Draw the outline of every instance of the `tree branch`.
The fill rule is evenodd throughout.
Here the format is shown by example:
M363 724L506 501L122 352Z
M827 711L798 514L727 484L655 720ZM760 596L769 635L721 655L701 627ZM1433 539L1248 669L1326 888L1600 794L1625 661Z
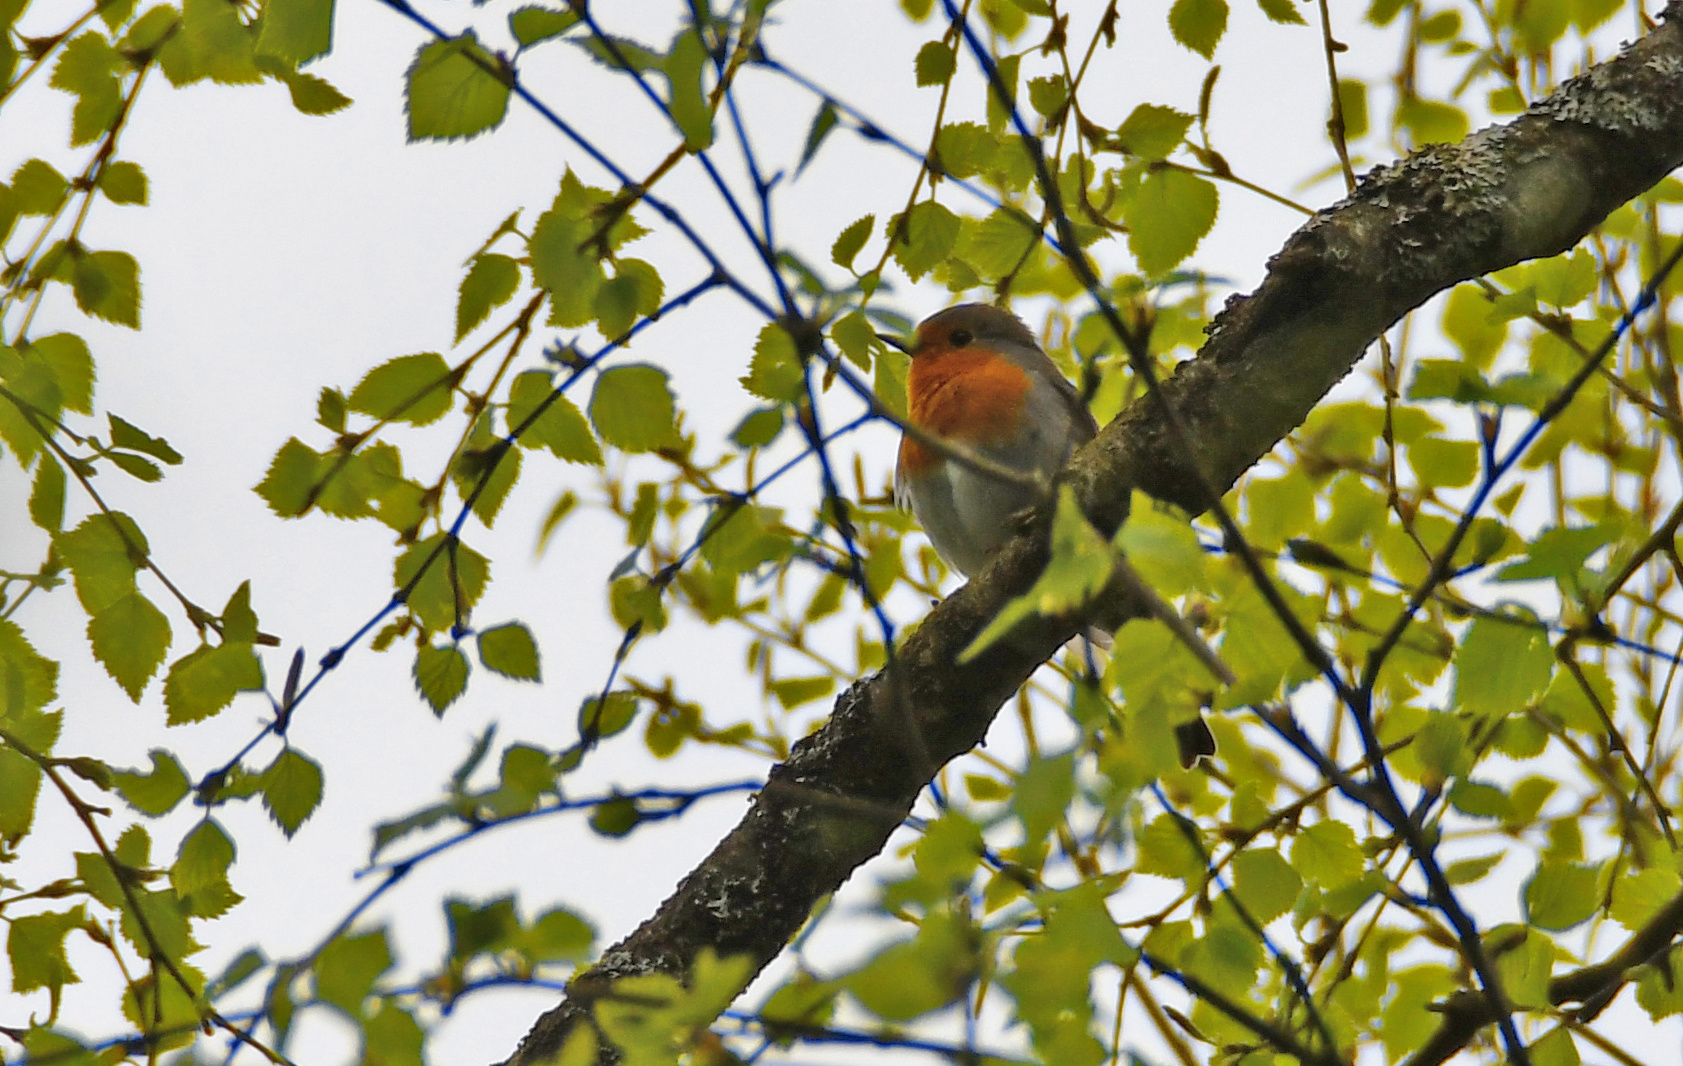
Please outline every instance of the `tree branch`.
M1101 532L1120 526L1134 487L1193 511L1203 504L1199 480L1225 490L1295 427L1384 330L1439 291L1497 269L1570 248L1609 213L1683 163L1683 0L1672 0L1661 27L1613 59L1574 79L1508 125L1484 129L1457 145L1434 145L1366 176L1351 197L1321 212L1286 242L1256 293L1229 299L1202 351L1164 383L1162 394L1190 435L1189 450L1177 446L1166 411L1150 398L1133 405L1076 457L1066 476ZM510 1066L536 1066L554 1055L609 981L647 972L684 975L702 948L752 957L758 970L776 956L821 899L879 851L941 765L979 744L998 710L1043 661L1082 627L1082 618L1037 618L959 669L955 658L1007 602L1030 586L1046 562L1046 522L1038 523L1003 549L984 573L937 606L879 674L860 680L839 698L830 721L775 768L748 814L645 923L575 981L563 1003L541 1017L510 1060Z
M1676 896L1660 909L1620 947L1601 962L1581 967L1550 979L1548 986L1548 1002L1558 1007L1570 1002L1583 1004L1575 1013L1577 1022L1586 1023L1602 1011L1633 976L1630 971L1670 949L1678 936L1683 935L1683 895ZM1408 1061L1407 1066L1440 1066L1469 1044L1476 1033L1494 1020L1487 1001L1480 994L1458 993L1436 1008L1444 1015L1444 1022Z

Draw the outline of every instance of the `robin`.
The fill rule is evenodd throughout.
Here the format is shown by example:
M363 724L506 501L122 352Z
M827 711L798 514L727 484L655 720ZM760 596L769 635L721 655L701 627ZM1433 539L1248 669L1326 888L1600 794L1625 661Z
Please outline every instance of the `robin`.
M1095 437L1099 426L1075 389L1050 360L1023 321L1003 308L972 303L953 306L930 317L918 325L907 382L908 421L921 430L950 441L992 464L1035 475L1048 484L1078 448ZM974 577L1015 531L1013 516L1040 501L1041 490L1034 485L997 477L950 459L905 434L900 444L895 483L895 502L911 510L945 563L967 577ZM1213 739L1202 719L1176 727L1184 766L1214 751ZM1109 635L1095 629L1090 639L1108 648Z

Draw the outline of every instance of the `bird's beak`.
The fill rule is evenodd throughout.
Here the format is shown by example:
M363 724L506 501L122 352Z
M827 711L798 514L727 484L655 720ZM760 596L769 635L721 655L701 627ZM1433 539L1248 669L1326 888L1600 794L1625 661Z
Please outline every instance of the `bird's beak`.
M896 336L879 332L876 337L884 343L902 352L910 352L912 346L906 341Z

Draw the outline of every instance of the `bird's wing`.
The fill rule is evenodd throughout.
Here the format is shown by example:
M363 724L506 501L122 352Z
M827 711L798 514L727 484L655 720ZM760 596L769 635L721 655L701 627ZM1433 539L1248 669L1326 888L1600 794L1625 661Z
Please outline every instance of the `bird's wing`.
M904 445L898 450L893 491L893 499L896 506L901 510L912 511L911 491L904 468Z
M1095 437L1099 428L1095 419L1072 383L1046 358L1032 366L1032 371L1050 384L1056 397L1056 403L1068 416L1067 424L1069 431L1065 444L1071 453ZM1049 418L1052 412L1045 412L1041 417Z

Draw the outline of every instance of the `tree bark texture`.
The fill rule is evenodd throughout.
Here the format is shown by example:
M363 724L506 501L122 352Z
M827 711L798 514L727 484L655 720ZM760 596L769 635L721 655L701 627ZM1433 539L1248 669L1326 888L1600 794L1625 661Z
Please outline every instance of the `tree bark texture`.
M1443 289L1515 263L1568 250L1610 213L1683 163L1683 0L1672 0L1659 27L1616 57L1567 82L1511 123L1480 130L1458 144L1435 144L1368 174L1351 197L1322 211L1289 238L1254 294L1232 297L1211 326L1206 346L1162 384L1174 421L1149 397L1132 405L1075 458L1065 476L1097 527L1108 534L1122 522L1134 487L1197 514L1208 506L1204 486L1222 493L1294 428L1390 325ZM702 948L752 957L758 969L775 958L821 899L879 852L941 766L980 743L998 710L1042 663L1082 627L1080 618L1036 619L961 668L954 659L1006 603L1032 585L1047 557L1045 522L1012 541L980 576L937 605L884 669L841 694L829 721L775 768L748 813L648 920L576 980L564 1001L539 1019L508 1065L537 1066L557 1053L574 1025L588 1021L592 1001L614 978L652 973L684 976Z

